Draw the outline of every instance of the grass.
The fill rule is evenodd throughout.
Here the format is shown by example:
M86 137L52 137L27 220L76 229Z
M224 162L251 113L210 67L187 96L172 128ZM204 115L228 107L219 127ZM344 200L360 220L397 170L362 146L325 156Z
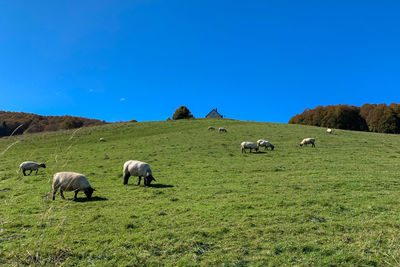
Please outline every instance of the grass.
M295 125L249 122L221 119L197 119L193 120L114 124L68 131L26 135L0 139L0 265L58 265L69 266L106 265L131 266L146 265L193 266L226 265L230 266L355 265L400 265L400 192L399 187L400 159L400 136L336 130L329 136L323 128ZM73 171L85 174L95 190L93 201L86 201L84 194L79 192L77 201L73 201L73 192L65 192L66 200L57 195L55 202L43 196L50 192L52 176L57 171ZM151 165L156 182L152 187L136 186L137 178L131 177L127 186L122 185L122 164L130 158L145 161ZM255 141L262 138L268 140L275 145L275 151L241 154L240 148L241 141ZM17 172L18 165L27 159L46 163L47 169L39 169L39 174L26 177ZM300 148L298 144L305 137L316 137L316 148L306 147ZM206 130L210 126L227 128L228 133L224 134ZM108 142L98 142L103 136Z

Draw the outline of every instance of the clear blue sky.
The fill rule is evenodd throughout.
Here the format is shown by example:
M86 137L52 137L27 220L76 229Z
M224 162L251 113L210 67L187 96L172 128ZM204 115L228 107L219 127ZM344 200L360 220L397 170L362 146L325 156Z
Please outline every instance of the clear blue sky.
M291 116L318 105L339 104L388 103L400 101L400 1L296 1L176 1L172 0L158 1L93 1L89 0L47 1L0 0L0 110L29 112L47 115L74 115L113 121L136 119L140 121L165 120L181 105L186 105L196 117L203 117L214 107L229 118L273 122L287 122Z

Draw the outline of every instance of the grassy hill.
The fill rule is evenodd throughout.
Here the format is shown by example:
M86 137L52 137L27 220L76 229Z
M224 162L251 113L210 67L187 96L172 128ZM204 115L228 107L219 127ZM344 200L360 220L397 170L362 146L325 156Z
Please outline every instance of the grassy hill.
M326 134L324 128L296 125L249 122L221 119L197 119L175 121L113 124L73 130L26 135L0 139L0 265L36 264L59 265L123 265L232 265L398 265L400 261L400 192L399 187L400 159L400 136L336 130L332 135ZM51 191L52 174L59 171L74 171L84 173L96 190L92 201L87 201L83 193L78 193L78 201L72 201L73 192L65 192L66 200L57 195L55 201L42 197ZM122 185L122 164L131 158L149 162L157 181L152 187L136 186L137 178L131 176L128 187ZM255 141L261 138L266 139L275 145L275 151L241 154L240 147L241 141ZM17 172L18 165L27 159L46 163L48 168L39 170L39 174L26 177ZM316 148L306 147L300 148L298 144L304 137L316 137ZM206 130L209 125L227 128L228 133L222 134ZM103 136L108 142L98 142Z

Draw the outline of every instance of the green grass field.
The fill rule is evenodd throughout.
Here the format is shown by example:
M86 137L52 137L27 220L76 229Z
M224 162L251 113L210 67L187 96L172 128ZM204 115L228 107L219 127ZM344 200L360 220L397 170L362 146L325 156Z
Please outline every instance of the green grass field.
M330 135L325 133L325 128L283 124L249 122L221 119L197 119L191 120L113 124L58 132L26 135L0 139L0 265L46 265L81 266L96 265L141 266L145 265L194 266L224 265L228 266L333 265L400 265L400 136L336 130ZM85 174L94 188L93 201L87 201L84 193L78 193L78 201L73 201L73 192L65 192L66 200L57 195L55 201L42 197L51 191L52 175L60 171L73 171ZM131 177L127 186L122 185L122 164L130 158L148 162L157 181L150 187L136 186L137 178ZM275 151L242 154L240 148L241 141L256 141L262 137L275 145ZM39 170L39 174L25 177L17 172L19 164L27 160L45 162L48 168ZM304 137L316 137L316 148L298 146ZM227 128L228 133L224 134L206 130L210 126ZM98 142L103 136L108 142Z

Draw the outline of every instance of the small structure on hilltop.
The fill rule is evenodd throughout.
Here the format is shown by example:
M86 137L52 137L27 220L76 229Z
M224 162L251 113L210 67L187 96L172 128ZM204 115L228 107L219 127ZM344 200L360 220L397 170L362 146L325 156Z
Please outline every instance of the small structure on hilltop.
M219 114L217 110L217 108L216 108L212 110L206 115L206 118L223 118L223 115Z

